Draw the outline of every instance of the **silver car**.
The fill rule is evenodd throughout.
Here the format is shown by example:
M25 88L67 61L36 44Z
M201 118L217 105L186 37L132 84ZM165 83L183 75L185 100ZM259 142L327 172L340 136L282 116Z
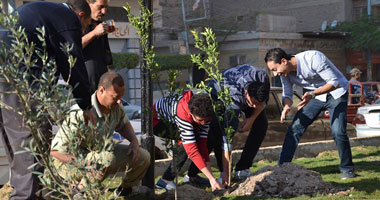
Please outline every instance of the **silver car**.
M125 100L123 98L122 100L122 104L126 113L128 117L128 119L132 120L135 119L141 119L141 106L137 105L131 104Z

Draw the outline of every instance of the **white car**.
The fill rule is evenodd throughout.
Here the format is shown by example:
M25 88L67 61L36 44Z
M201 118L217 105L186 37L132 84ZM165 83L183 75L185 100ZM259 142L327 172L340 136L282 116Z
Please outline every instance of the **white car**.
M363 106L358 108L357 113L354 119L354 123L356 127L357 138L358 137L362 137L379 136L380 134L380 104L373 104L371 105Z
M126 113L128 117L128 119L132 120L135 119L141 119L141 106L137 105L130 104L130 103L123 99L122 100L122 104Z

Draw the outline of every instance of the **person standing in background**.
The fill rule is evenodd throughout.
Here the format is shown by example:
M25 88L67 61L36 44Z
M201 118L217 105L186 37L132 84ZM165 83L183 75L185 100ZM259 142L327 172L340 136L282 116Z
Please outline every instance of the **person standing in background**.
M108 66L112 64L112 56L109 45L107 33L108 33L108 25L101 20L107 12L108 6L108 0L87 0L91 9L91 23L85 31L84 35L82 38L82 42L84 59L90 84L90 94L94 93L98 86L99 80L102 75L108 71Z
M358 68L354 67L350 72L351 80L350 78L349 83L351 83L351 93L354 94L361 94L361 85L357 83L353 83L356 82L361 82L359 81L360 79L361 72ZM360 97L355 97L353 98L352 99L352 103L355 104L359 103L360 101Z

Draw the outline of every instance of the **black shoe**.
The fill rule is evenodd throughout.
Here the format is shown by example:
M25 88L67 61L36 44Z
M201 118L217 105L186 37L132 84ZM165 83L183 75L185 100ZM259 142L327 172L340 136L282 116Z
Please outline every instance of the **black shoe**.
M206 178L201 177L198 175L197 175L194 177L190 177L187 175L185 175L184 178L184 183L191 183L203 186L210 186L210 183L208 179Z

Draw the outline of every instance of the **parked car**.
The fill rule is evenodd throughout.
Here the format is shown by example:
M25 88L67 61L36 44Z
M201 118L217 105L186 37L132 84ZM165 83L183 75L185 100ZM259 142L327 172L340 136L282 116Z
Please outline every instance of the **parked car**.
M130 103L123 99L122 98L122 103L127 116L136 134L138 140L141 142L141 106L137 105L130 104ZM165 143L165 139L155 136L155 158L158 159L167 158ZM121 136L118 133L114 134L114 139L120 140L124 144L129 144L129 142Z
M155 159L163 159L168 157L168 156L165 145L165 139L160 137L155 136ZM130 122L135 132L137 138L140 144L141 144L141 119L132 119L134 120L130 120ZM129 144L129 141L122 137L120 134L116 133L113 136L113 138L122 142L122 144Z
M277 145L282 145L288 128L292 122L293 119L297 111L297 105L301 100L301 96L294 92L293 95L293 104L291 110L286 117L285 123L280 123L280 119L281 113L283 109L282 100L282 88L278 87L272 87L270 91L269 99L265 109L268 121L268 127L266 135L261 147ZM307 129L301 138L300 142L308 142L315 141L328 140L332 139L330 125L330 120L327 118L322 118L323 112L321 112L320 117L313 122ZM244 147L245 141L247 136L249 132L237 132L234 137L233 145L235 149L239 149ZM351 124L347 124L347 134L351 137L355 137L355 127Z
M356 128L357 137L362 137L379 136L380 134L380 104L372 104L374 105L370 105L359 107L358 109L353 123L355 124Z
M122 98L122 103L125 111L128 117L128 119L132 120L135 119L141 119L141 106L137 105L131 104L125 100L123 99Z

